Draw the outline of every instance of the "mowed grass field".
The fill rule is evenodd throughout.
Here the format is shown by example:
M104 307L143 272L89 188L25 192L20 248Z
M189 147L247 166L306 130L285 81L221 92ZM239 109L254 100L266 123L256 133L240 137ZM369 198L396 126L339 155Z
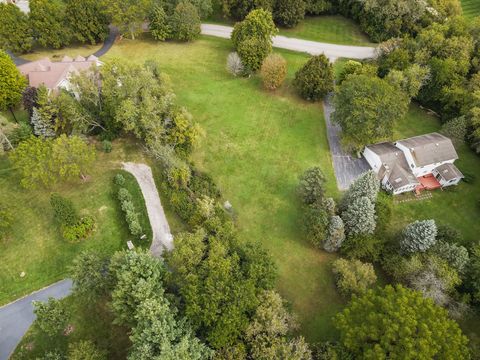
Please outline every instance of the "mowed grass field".
M340 15L334 15L330 16L325 16L307 17L292 29L280 28L280 35L284 35L290 37L329 43L347 45L368 46L372 45L367 35L363 33L355 22Z
M472 18L478 16L480 16L480 1L478 0L461 0L462 7L464 16L468 18Z
M205 133L193 159L201 169L210 173L218 184L226 199L233 203L241 238L261 242L271 253L279 269L278 289L290 301L302 324L301 332L311 340L334 338L335 333L330 318L343 306L343 302L336 292L330 271L330 263L336 257L315 249L304 239L300 223L301 209L296 197L296 188L299 177L305 169L314 165L320 165L328 178L327 187L330 196L338 196L326 135L322 106L302 101L293 92L289 85L295 71L308 59L306 55L281 51L289 63L288 83L274 94L263 90L258 78L234 78L225 69L226 58L232 47L228 40L204 37L190 44L160 43L148 40L140 41L125 40L114 46L104 59L115 57L141 61L151 58L159 61L164 71L169 74L180 104L188 109L203 128Z
M6 156L0 157L0 203L11 208L14 214L14 219L10 235L6 238L0 241L0 305L48 285L67 276L70 263L79 252L90 248L105 254L111 254L115 251L126 247L126 241L131 238L124 216L120 208L113 182L113 177L121 166L120 161L142 160L143 156L136 145L129 142L114 143L114 151L108 155L98 150L96 161L88 174L89 178L87 182L75 181L68 183L59 184L51 188L25 189L20 186L20 177ZM73 202L80 215L92 215L96 220L97 228L93 235L80 243L72 244L62 238L58 225L54 220L49 200L51 192L58 192ZM127 176L127 185L135 196L138 210L141 214L142 224L145 224L146 211L143 200L139 198L139 185ZM151 230L147 228L147 234L151 234ZM149 246L138 242L139 246ZM25 277L19 276L25 271Z

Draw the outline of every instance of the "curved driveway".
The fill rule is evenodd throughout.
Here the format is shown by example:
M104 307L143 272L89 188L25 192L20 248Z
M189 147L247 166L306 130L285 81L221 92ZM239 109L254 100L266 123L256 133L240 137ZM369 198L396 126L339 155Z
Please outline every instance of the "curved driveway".
M68 278L17 300L0 308L0 360L7 360L33 322L36 316L33 312L33 301L45 301L52 297L58 299L66 297L70 294L72 286L72 281Z
M273 46L279 48L295 51L308 53L312 55L318 55L324 53L332 62L339 58L363 59L375 57L375 47L350 46L331 44L293 38L282 36L275 36L273 39ZM209 24L202 24L201 28L203 35L207 35L229 39L234 28L228 26Z

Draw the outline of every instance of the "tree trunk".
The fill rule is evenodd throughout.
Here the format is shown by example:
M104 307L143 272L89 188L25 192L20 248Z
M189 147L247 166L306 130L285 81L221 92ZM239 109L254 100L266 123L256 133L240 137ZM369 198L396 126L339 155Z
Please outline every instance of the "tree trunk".
M13 110L13 107L10 107L9 109L16 123L18 123L18 121Z

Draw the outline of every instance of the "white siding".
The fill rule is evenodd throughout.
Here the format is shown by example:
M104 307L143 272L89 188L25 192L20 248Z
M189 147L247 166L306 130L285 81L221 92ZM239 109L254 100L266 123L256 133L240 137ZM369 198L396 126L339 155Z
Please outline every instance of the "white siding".
M373 171L374 170L378 175L379 170L382 165L382 163L380 157L375 153L367 147L365 147L363 154L363 155L369 164Z

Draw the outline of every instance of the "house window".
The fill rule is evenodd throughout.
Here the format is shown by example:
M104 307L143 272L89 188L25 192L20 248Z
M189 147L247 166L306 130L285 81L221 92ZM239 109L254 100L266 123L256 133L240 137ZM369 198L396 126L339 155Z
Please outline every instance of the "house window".
M442 180L441 176L438 172L435 177L438 181Z

